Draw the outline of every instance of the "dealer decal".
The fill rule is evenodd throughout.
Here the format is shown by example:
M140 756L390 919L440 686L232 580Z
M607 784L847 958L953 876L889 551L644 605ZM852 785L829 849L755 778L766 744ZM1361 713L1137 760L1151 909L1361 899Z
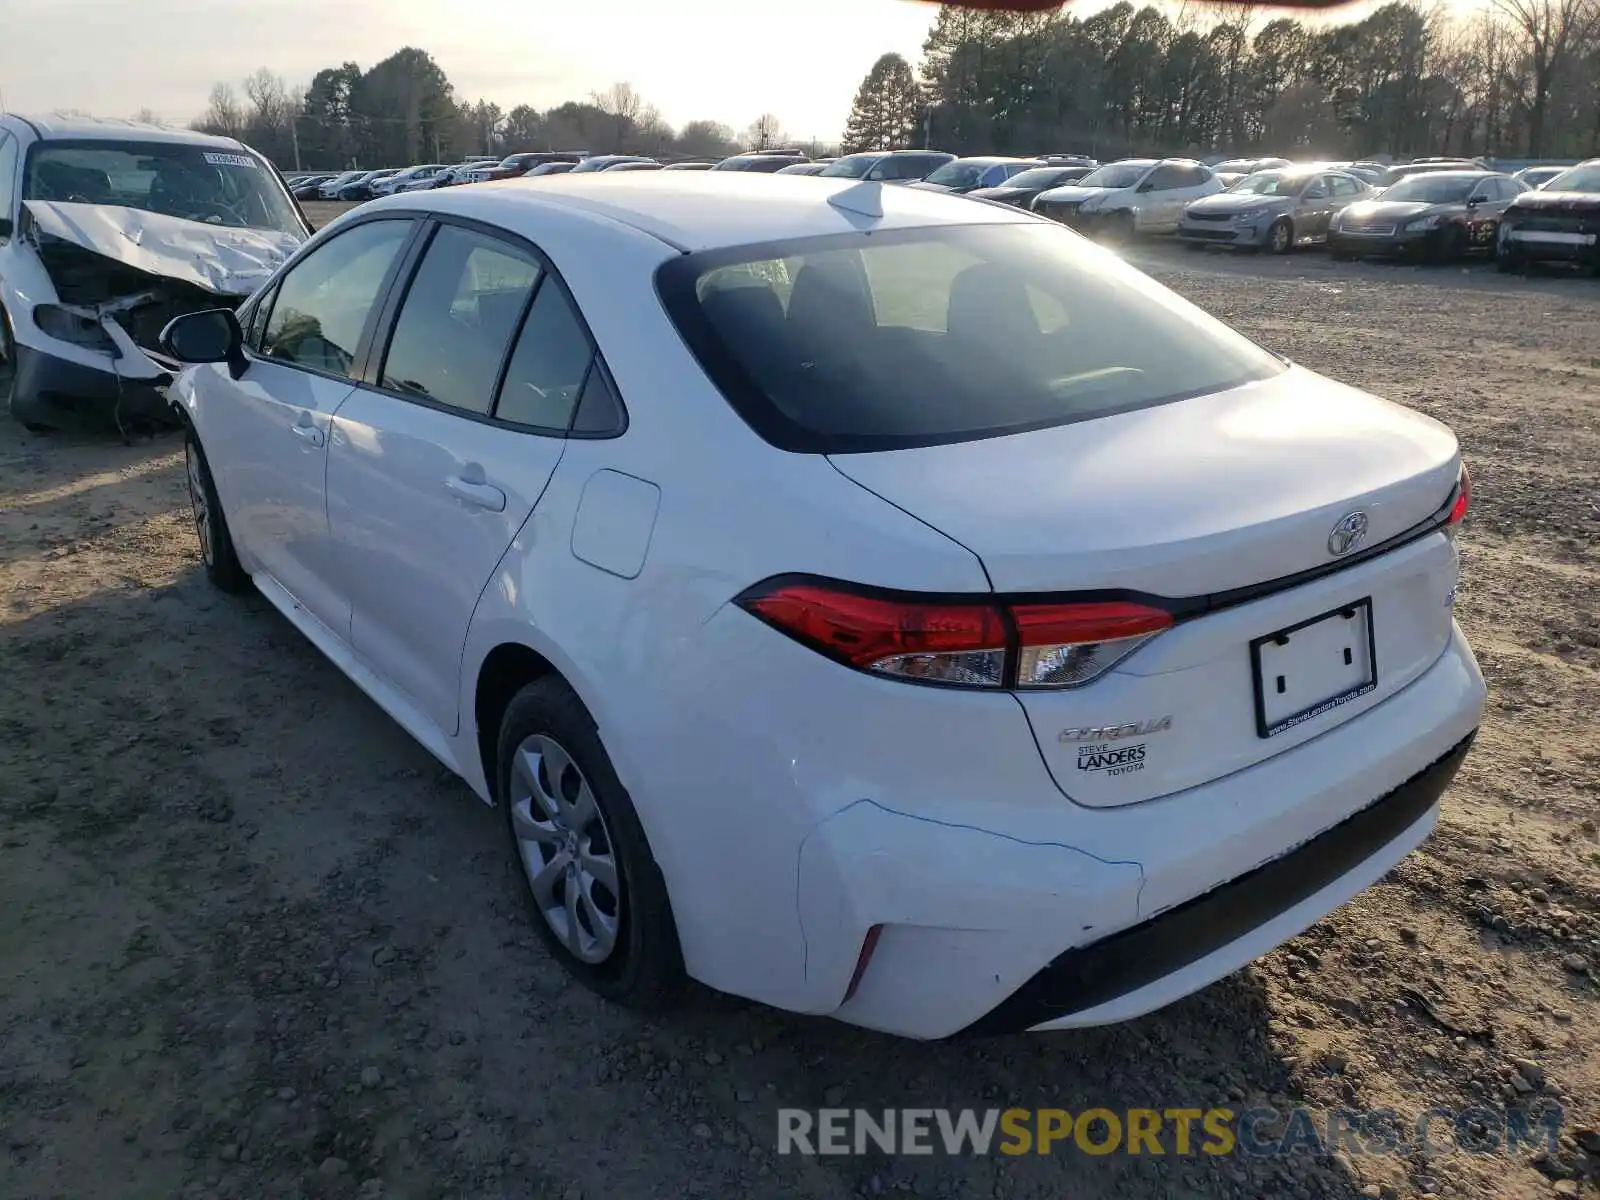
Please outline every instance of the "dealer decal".
M1077 749L1077 767L1079 771L1115 776L1142 771L1145 765L1146 747L1143 743L1124 746L1114 746L1109 743L1082 745Z
M214 165L225 166L238 166L259 169L259 164L249 156L221 153L205 152L203 156L206 162Z

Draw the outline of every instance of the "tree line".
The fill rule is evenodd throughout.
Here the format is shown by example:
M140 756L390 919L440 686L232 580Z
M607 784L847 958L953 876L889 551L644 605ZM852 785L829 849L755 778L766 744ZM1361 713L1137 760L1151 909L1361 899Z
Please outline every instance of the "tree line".
M1256 151L1311 157L1459 155L1566 158L1600 155L1600 0L1498 0L1468 17L1402 0L1386 4L1359 22L1313 26L1285 16L1266 19L1257 8L1139 7L1126 0L1080 19L1067 10L1020 14L942 7L924 45L919 79L900 55L884 55L858 90L845 137L846 149L928 146L957 153L1089 152L1102 160L1130 154L1240 154Z
M394 166L428 161L453 163L473 154L507 154L520 151L563 150L717 159L744 149L762 149L784 144L785 135L778 117L765 112L741 132L714 120L693 120L676 130L628 83L620 82L581 101L569 101L544 111L525 104L506 110L483 99L470 103L459 98L445 73L426 51L406 46L368 69L350 61L318 71L305 87L293 87L268 68L259 69L238 87L224 81L213 86L206 111L191 124L196 130L240 138L286 170Z

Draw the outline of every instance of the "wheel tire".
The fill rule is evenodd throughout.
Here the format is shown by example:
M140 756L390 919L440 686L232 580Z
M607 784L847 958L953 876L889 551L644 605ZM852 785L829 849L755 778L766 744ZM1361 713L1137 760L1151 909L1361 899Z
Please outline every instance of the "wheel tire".
M1458 226L1452 225L1441 231L1435 247L1434 257L1437 264L1446 265L1460 262L1465 256L1467 243L1465 232Z
M669 1007L687 980L665 880L651 852L639 818L606 753L592 716L562 679L547 676L520 689L506 709L498 733L495 788L535 926L553 956L576 979L607 1000L638 1011L653 1012ZM571 867L547 869L557 859L566 862L586 846L590 862L610 860L619 886L613 891L596 875L576 876ZM564 926L578 912L578 951L553 924L559 914ZM568 903L567 886L586 877L589 886ZM553 781L548 772L559 752L567 757ZM584 817L583 790L593 799L594 818ZM549 882L542 890L534 885L535 874Z
M190 492L192 514L207 578L221 591L240 594L250 587L251 579L238 561L207 459L193 427L186 427L185 440L186 473Z
M1290 253L1294 247L1294 240L1292 223L1286 218L1279 218L1269 229L1268 234L1267 247L1273 255L1284 255Z

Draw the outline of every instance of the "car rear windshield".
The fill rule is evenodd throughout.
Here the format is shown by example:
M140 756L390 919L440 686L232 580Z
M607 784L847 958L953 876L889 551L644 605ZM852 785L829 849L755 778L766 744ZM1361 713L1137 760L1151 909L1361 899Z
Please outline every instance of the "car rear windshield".
M851 453L976 440L1080 421L1230 388L1283 371L1281 361L1106 251L1055 225L1032 221L858 233L704 252L675 258L660 268L658 286L665 308L713 382L752 428L776 447L799 452Z
M1287 174L1278 170L1256 172L1239 181L1229 191L1235 194L1253 194L1265 196L1296 196L1311 176L1304 174Z
M1587 164L1572 168L1554 177L1546 184L1543 190L1554 192L1570 191L1588 193L1600 193L1600 164Z
M1433 204L1459 203L1464 201L1483 177L1430 174L1419 174L1402 179L1387 190L1383 197L1384 201L1406 201Z
M844 156L827 165L819 172L820 176L834 178L861 178L883 156L876 154L858 154Z
M1106 165L1098 168L1077 181L1077 186L1103 188L1125 188L1133 186L1143 178L1153 164L1149 162L1126 162Z
M245 150L221 151L202 145L97 141L87 142L45 142L34 147L29 156L22 196L24 200L84 203L132 208L217 225L266 229L303 238L306 232L289 197L265 162Z
M1047 188L1068 182L1087 173L1088 169L1080 166L1074 167L1057 167L1035 168L1023 171L1011 177L1005 186L1020 188Z
M995 164L988 161L967 161L955 160L941 166L925 177L927 183L951 187L969 187L977 184L985 171Z

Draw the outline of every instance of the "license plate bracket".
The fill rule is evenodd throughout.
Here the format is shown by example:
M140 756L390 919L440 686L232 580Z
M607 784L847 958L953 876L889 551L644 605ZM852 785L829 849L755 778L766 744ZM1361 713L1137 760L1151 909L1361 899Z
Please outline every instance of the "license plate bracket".
M1376 690L1377 670L1371 597L1365 597L1255 639L1250 644L1257 736L1268 739Z

